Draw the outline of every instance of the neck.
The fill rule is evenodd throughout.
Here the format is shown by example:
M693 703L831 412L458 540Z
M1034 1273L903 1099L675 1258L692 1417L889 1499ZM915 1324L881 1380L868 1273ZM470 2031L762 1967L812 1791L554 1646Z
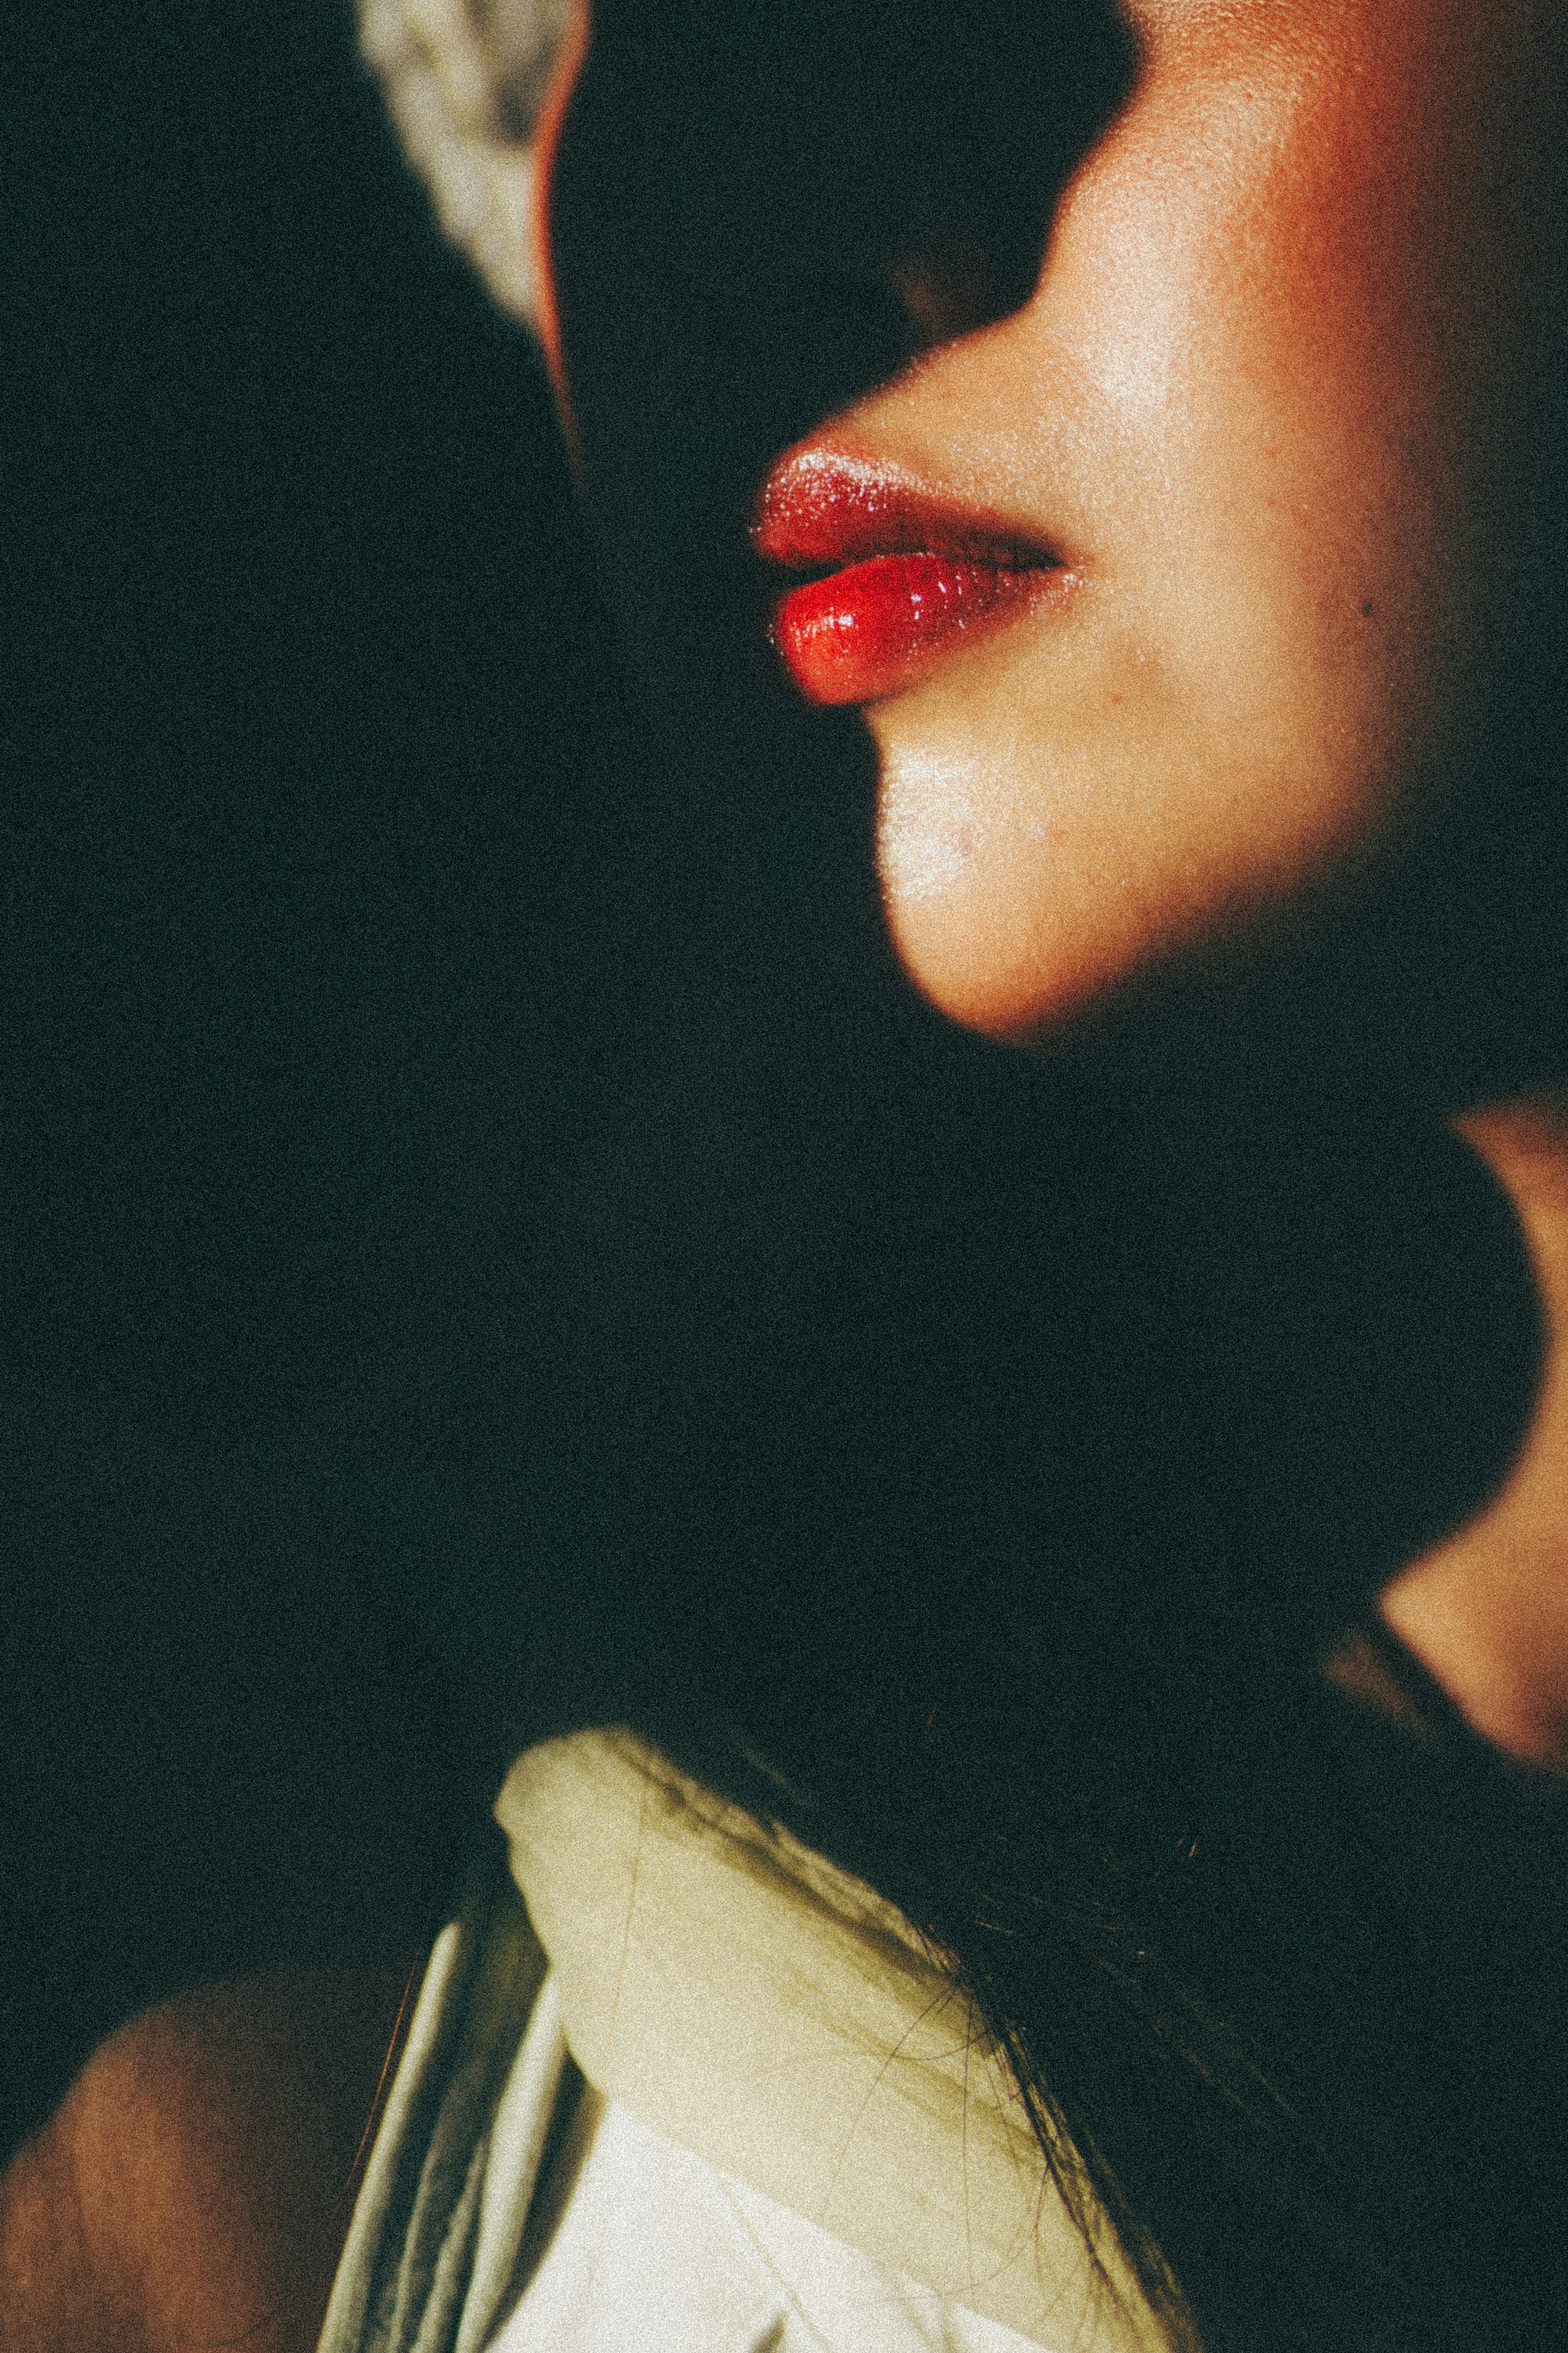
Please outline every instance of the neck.
M1536 1765L1568 1770L1568 1093L1536 1097L1468 1115L1456 1124L1510 1194L1529 1250L1543 1312L1546 1345L1542 1383L1523 1448L1501 1490L1479 1517L1404 1570L1384 1590L1380 1603L1384 1621L1450 1695L1472 1727L1508 1753Z

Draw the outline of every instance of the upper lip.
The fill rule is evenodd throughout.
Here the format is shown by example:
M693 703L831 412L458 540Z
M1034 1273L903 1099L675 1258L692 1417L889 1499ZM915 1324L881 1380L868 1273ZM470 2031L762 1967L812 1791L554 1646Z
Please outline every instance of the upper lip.
M1004 515L973 506L897 466L820 443L788 454L768 474L753 511L751 528L753 545L764 562L791 571L823 575L875 557L925 553L1008 569L1061 568L1063 554Z

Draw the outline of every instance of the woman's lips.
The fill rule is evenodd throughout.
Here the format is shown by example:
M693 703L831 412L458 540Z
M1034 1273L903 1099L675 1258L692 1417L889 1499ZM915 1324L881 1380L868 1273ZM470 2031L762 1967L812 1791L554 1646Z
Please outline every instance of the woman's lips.
M912 682L959 643L1038 595L1058 575L1042 569L1007 567L934 550L872 557L788 592L774 607L774 642L797 685L811 701L826 706L874 701Z
M1060 595L1072 576L1058 556L997 521L931 492L898 472L839 452L813 450L788 459L769 477L760 501L752 538L764 561L790 569L834 569L784 594L773 609L772 635L801 692L820 705L870 702L912 683L958 647L1022 610Z

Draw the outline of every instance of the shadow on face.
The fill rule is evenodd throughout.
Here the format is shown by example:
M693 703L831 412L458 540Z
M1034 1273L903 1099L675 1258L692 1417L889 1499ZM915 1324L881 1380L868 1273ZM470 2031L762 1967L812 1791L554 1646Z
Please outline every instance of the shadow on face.
M601 0L552 160L548 216L562 346L584 490L621 630L658 726L606 828L624 871L611 952L635 976L625 1061L596 1092L578 1283L615 1309L605 1406L579 1419L628 1451L625 1470L581 1482L668 1515L665 1538L634 1528L615 1606L661 1583L731 1596L738 1569L795 1626L799 1581L850 1556L879 1565L839 1578L845 1624L880 1624L879 1593L945 1592L959 1562L1016 1599L1018 1559L1079 1558L1148 1587L1274 1564L1269 1593L1314 1592L1332 1525L1337 1609L1496 1475L1529 1398L1534 1335L1506 1219L1426 1123L1366 1113L1403 1055L1453 1080L1455 1036L1518 1046L1521 978L1489 997L1521 925L1531 785L1460 797L1367 887L1314 910L1314 921L1152 965L1045 1060L1004 1050L936 1019L905 984L889 944L875 857L876 756L855 713L801 710L771 660L746 521L770 460L825 419L1005 334L1033 308L1065 200L1142 90L1121 14L1095 5L651 5ZM1543 891L1526 962L1539 973L1555 909ZM1359 1099L1322 1104L1343 1048ZM973 418L956 405L942 428L960 440Z
M784 446L905 367L922 350L1015 311L1033 290L1059 192L1131 86L1132 45L1113 7L1019 0L886 0L850 10L832 0L794 0L765 9L693 0L666 9L601 0L551 175L550 233L572 399L587 489L644 666L664 680L687 659L710 688L724 655L746 664L758 606L743 527L766 465ZM746 646L731 643L732 617L744 617Z
M945 1013L1015 1039L1122 1024L1162 1031L1460 1102L1559 1051L1558 916L1564 832L1551 788L1563 596L1541 516L1563 503L1548 461L1561 372L1541 348L1554 227L1537 88L1551 83L1557 48L1522 6L1496 27L1412 0L1389 14L1342 0L1313 31L1296 12L1163 5L866 7L808 0L766 11L604 2L552 163L549 234L581 472L627 646L692 765L711 757L721 830L745 797L735 752L783 744L822 781L752 791L774 868L812 866L811 825L831 807L837 857L869 892L875 869L903 965ZM765 647L766 593L744 527L770 459L847 412L869 451L1005 491L1020 526L1083 557L1075 607L870 711L881 788L854 723L802 719ZM690 836L716 820L692 803L673 820Z

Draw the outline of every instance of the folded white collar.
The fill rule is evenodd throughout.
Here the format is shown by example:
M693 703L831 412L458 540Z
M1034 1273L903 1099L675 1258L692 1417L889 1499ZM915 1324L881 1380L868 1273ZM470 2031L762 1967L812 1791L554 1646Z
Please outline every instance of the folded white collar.
M494 1810L510 1845L512 1872L558 1979L568 2042L587 2081L656 2131L893 2268L1061 2353L1149 2353L1166 2340L1108 2235L1102 2253L1120 2295L1108 2292L1051 2181L1009 2073L916 1930L876 1893L812 1852L692 1784L626 1732L591 1732L530 1749L512 1767Z

